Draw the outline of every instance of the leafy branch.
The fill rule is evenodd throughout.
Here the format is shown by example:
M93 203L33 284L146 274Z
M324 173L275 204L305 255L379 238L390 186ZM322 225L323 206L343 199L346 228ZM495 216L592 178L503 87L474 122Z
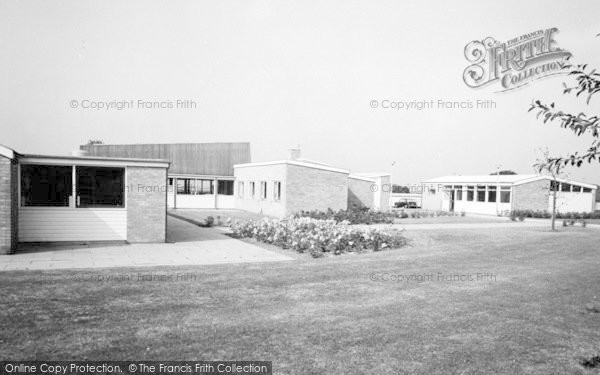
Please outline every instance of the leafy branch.
M591 134L593 138L599 138L600 134L600 117L596 116L588 116L582 112L577 115L574 115L555 108L555 104L546 105L539 100L535 100L530 106L528 112L537 111L536 119L542 118L544 124L550 122L558 122L562 128L569 129L579 136L587 133ZM587 94L586 104L588 105L593 95L600 92L600 74L594 69L588 72L587 69L587 64L579 65L575 65L568 64L563 69L571 69L570 75L576 76L577 86L573 87L568 87L563 83L564 88L563 94L575 93L575 97L579 97L583 92ZM579 167L586 161L590 163L595 160L600 161L600 141L595 139L590 147L583 153L576 152L566 157L548 157L542 162L538 162L533 166L540 172L543 170L559 170L561 166L571 165Z

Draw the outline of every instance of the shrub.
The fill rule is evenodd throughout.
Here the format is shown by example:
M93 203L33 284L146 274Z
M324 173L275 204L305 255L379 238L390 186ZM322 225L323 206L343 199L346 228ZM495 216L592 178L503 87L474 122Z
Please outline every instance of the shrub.
M308 252L315 257L319 257L328 254L338 255L347 252L378 251L390 248L398 248L406 245L406 239L399 230L391 229L387 230L377 229L363 230L350 227L348 220L338 223L333 220L324 220L305 217L301 218L293 217L285 220L265 219L258 221L248 221L242 222L236 221L231 227L233 236L237 238L253 238L259 241L275 245L287 249L291 249L301 253Z
M556 212L556 218L561 219L573 219L577 220L588 219L596 219L600 218L600 211L595 211L591 213L589 212ZM551 212L547 210L511 210L511 215L528 217L529 218L551 218Z
M215 220L214 219L212 216L208 216L205 220L205 226L208 227L212 227L214 223Z
M565 227L567 226L567 221L565 220L562 221L562 226Z
M355 209L334 211L330 209L326 211L315 210L311 211L301 211L295 215L296 218L307 217L320 220L333 220L337 222L347 221L351 224L378 224L383 223L390 224L394 221L395 214L371 210L367 208L353 208Z

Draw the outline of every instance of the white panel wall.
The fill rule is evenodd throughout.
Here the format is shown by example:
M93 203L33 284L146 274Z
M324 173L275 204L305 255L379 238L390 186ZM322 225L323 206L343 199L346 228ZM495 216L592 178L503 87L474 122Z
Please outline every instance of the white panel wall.
M193 195L183 194L177 194L176 199L176 208L206 208L215 209L215 195L211 194Z
M43 242L66 241L94 241L127 240L127 210L123 208L112 209L88 208L48 207L20 207L19 212L19 242Z
M217 195L217 208L222 209L234 209L235 207L235 195L224 195L221 194Z
M556 206L558 212L590 212L594 210L595 200L595 195L593 192L589 193L577 192L558 192ZM549 206L548 210L552 212L552 194L549 197Z
M474 213L490 215L496 215L499 213L507 212L511 211L511 203L504 203L469 201L463 200L461 201L455 201L454 211L459 212ZM467 193L463 193L463 197L465 197Z
M235 208L257 213L262 213L266 215L278 217L282 218L286 216L287 184L287 166L284 164L269 165L249 167L235 168L234 172L236 179L234 196L235 204ZM273 200L273 181L280 181L282 184L281 198L278 202ZM261 199L260 194L260 181L267 181L267 199ZM250 196L250 182L255 181L255 196ZM244 182L244 192L240 198L239 186L239 182Z

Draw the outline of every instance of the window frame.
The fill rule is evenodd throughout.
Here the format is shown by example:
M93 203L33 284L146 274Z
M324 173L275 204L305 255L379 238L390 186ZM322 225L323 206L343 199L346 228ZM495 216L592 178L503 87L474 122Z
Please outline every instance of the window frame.
M259 199L262 200L266 200L268 195L267 192L267 181L260 181L260 192ZM263 188L264 186L264 190Z
M493 185L491 185L487 186L486 202L489 203L497 203L498 195L498 191L497 187ZM490 196L493 192L494 198L494 200L490 200Z
M470 202L474 202L475 200L475 185L467 185L467 188L466 201Z
M235 180L222 179L218 179L220 180L217 180L216 194L218 195L231 196L235 196ZM224 192L220 192L220 190L224 190ZM231 194L227 194L230 190ZM226 186L230 184L230 187Z
M505 203L503 204L510 203L511 203L512 191L511 187L509 186L502 186L501 185L500 190L499 199L500 197L499 203ZM505 194L508 193L508 200L506 201L503 200L503 196L507 195Z
M273 184L273 200L276 201L276 202L281 200L281 181L274 181Z
M475 193L476 202L484 203L488 202L486 201L487 191L486 186L478 185L475 190L476 194ZM483 193L483 195L482 199L480 199L480 193Z
M46 208L60 209L64 209L73 208L75 200L73 199L75 192L74 180L75 166L71 164L63 164L65 163L58 164L36 163L26 163L18 165L18 208L25 208L29 209L34 208L48 209ZM70 183L71 191L68 195L68 200L67 205L25 205L25 202L23 198L23 173L24 173L22 166L43 167L57 167L70 168Z
M29 160L17 163L17 205L19 209L34 210L46 210L50 209L57 210L105 210L124 211L128 209L128 195L130 187L128 181L128 166L124 164L98 163L81 163L76 161L66 160L58 160L45 161ZM71 168L71 197L67 206L25 206L22 195L22 168L24 165L37 166L62 166ZM123 183L124 187L123 206L104 206L82 207L77 205L77 196L78 192L76 186L77 182L76 173L76 167L92 167L123 168L124 172Z
M75 178L75 204L76 208L84 208L97 209L102 208L106 209L119 208L125 208L125 203L127 194L126 177L126 167L96 166L76 165L74 166ZM121 200L122 203L118 205L98 204L85 204L81 203L80 178L79 168L87 168L108 169L119 170L123 174L121 179L122 183ZM94 175L95 178L98 175Z
M454 187L455 189L455 195L454 200L457 201L462 201L463 199L463 187L462 185L458 185Z

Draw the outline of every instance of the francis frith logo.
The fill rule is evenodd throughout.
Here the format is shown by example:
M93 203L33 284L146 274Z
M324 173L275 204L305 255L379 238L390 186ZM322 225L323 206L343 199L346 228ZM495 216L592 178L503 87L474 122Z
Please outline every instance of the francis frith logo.
M486 38L480 41L473 41L466 45L464 52L466 58L471 64L465 70L463 74L463 80L469 87L477 88L496 83L502 87L499 91L507 91L524 86L535 80L562 73L562 70L572 53L558 47L554 37L558 31L557 27L535 31L509 40L505 42L500 42L491 37Z

